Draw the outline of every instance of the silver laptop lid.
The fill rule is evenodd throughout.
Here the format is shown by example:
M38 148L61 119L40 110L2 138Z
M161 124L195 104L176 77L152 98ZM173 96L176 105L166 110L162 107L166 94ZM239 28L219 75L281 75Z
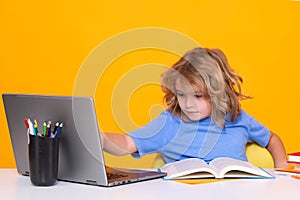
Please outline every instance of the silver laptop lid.
M59 162L58 179L60 180L101 185L105 186L109 184L107 180L103 155L101 148L100 139L93 99L88 97L49 96L32 95L2 94L11 140L13 146L14 154L18 172L25 175L29 175L27 135L24 120L26 118L36 119L41 128L44 121L50 120L53 122L60 121L65 124L60 135L59 158Z

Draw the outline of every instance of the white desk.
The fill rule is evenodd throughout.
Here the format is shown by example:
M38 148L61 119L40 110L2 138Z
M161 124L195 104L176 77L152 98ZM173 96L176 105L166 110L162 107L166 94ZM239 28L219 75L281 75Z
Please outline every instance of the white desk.
M193 185L170 181L164 181L160 179L125 185L108 188L58 181L55 186L47 187L37 187L32 185L29 177L19 175L15 169L0 169L0 198L4 200L11 200L15 199L22 200L69 200L84 199L88 200L93 199L106 200L134 200L177 199L208 199L249 200L260 199L265 200L269 199L276 200L281 200L290 197L293 199L300 199L300 180L284 176L279 176L275 179L255 179L233 180L203 184L199 184Z

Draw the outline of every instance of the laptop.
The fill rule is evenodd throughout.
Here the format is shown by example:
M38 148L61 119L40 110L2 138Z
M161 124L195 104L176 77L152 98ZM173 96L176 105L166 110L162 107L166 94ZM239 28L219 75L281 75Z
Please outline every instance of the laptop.
M108 187L159 178L164 177L166 173L156 171L148 170L130 169L112 168L105 165L96 115L93 98L89 97L59 96L29 95L30 94L3 94L2 96L11 140L18 173L29 176L28 147L28 142L24 120L25 118L36 119L41 128L44 121L50 120L53 122L59 121L65 123L59 137L59 149L58 180Z

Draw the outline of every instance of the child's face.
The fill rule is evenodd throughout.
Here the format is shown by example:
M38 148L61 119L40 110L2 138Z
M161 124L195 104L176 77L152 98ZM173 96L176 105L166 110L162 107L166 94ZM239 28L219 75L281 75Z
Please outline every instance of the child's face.
M182 112L192 121L198 121L205 118L209 117L211 112L211 104L209 100L210 99L205 98L202 93L197 91L197 88L191 86L188 82L178 78L175 83L176 96L180 107Z

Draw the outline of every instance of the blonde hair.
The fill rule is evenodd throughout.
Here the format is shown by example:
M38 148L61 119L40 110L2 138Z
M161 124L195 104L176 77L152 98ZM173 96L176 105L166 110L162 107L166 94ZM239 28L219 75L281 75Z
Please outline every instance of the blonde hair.
M164 100L167 106L167 109L173 114L183 117L176 95L175 88L175 81L180 77L185 79L190 83L192 87L202 92L204 97L209 99L211 103L211 119L219 125L224 127L225 116L229 114L231 116L230 121L233 122L240 113L241 106L239 101L250 98L252 98L241 93L241 85L243 81L242 77L237 74L230 66L224 53L218 49L196 48L184 54L184 56L162 75L161 87L163 92L165 93Z

